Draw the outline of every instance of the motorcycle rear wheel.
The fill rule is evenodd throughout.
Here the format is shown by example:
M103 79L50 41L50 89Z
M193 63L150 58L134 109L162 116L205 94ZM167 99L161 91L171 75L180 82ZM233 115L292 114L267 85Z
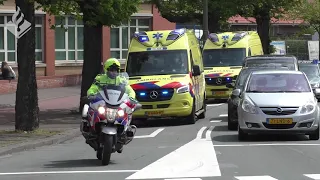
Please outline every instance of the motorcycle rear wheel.
M113 138L113 136L107 135L105 135L104 140L103 148L102 153L102 165L107 165L109 164L112 152Z

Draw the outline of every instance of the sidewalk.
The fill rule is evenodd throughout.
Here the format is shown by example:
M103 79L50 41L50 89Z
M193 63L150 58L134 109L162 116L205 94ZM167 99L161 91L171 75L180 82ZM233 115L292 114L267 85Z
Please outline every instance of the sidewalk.
M39 89L38 91L40 114L39 112L40 125L40 129L33 133L14 132L15 122L15 94L10 94L0 95L0 155L16 152L23 150L51 144L58 143L80 135L80 129L79 131L81 115L74 112L78 110L80 98L80 86L75 87L67 87L48 89Z

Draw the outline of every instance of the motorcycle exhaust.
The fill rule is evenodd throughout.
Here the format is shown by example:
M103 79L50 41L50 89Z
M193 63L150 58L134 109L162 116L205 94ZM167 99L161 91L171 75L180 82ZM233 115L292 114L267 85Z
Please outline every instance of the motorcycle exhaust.
M129 144L133 139L134 136L137 130L137 127L134 125L130 125L130 130L128 131L126 131L127 141L126 140L125 145Z

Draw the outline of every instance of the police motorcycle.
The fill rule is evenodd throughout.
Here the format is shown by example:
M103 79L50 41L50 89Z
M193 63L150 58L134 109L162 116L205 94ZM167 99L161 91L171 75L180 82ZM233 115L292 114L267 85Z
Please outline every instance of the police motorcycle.
M132 141L136 131L137 127L133 125L130 125L132 118L132 114L135 110L140 109L142 105L130 98L126 92L125 86L129 83L129 77L127 72L119 73L121 80L121 85L107 84L102 84L100 88L101 90L95 97L89 98L89 103L84 105L82 113L82 121L80 127L82 134L86 140L86 143L90 145L96 152L97 159L102 160L102 165L109 165L111 154L116 152L121 153L124 145L126 145Z

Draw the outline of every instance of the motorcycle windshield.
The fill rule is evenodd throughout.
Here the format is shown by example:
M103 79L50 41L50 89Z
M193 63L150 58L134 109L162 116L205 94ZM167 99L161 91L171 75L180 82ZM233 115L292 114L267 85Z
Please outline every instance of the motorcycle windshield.
M129 77L127 73L125 72L121 72L123 73L119 73L117 77L113 80L113 79L110 81L100 85L103 87L101 87L100 96L106 101L107 105L116 106L120 105L122 102L128 98L128 94L126 92L126 86L127 86L129 81Z

